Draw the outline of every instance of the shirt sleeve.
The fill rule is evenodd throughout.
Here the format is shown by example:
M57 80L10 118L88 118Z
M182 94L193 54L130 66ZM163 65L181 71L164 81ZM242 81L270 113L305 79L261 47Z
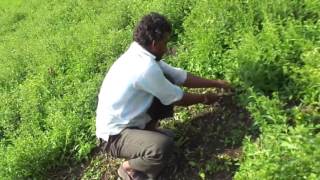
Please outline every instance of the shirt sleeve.
M175 84L180 85L184 83L186 81L187 77L187 72L184 70L180 68L173 67L168 64L165 62L161 60L160 62L159 60L159 65L162 70L164 73L165 74L171 78Z
M181 88L173 84L168 80L165 77L159 66L155 64L139 77L137 81L135 83L135 87L145 91L151 94L156 97L160 100L162 104L167 105L171 104L181 99L183 95L183 92Z

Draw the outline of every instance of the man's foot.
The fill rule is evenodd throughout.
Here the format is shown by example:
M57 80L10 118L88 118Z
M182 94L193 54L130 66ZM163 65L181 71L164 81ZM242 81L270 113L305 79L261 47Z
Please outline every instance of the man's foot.
M120 165L120 166L117 171L119 176L120 176L122 180L145 180L146 178L146 176L142 173L138 171L132 170L128 171L122 166L124 165Z
M127 172L123 167L121 164L117 171L119 176L120 176L122 180L132 180L133 179Z

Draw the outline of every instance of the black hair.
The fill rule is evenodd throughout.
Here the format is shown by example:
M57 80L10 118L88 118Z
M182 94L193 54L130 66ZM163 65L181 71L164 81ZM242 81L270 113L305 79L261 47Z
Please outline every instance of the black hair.
M146 47L151 44L153 40L157 42L162 41L165 36L166 33L171 33L172 29L172 27L169 21L164 16L154 12L152 12L149 14L144 16L135 28L133 36L134 41L135 41L141 45L141 46Z

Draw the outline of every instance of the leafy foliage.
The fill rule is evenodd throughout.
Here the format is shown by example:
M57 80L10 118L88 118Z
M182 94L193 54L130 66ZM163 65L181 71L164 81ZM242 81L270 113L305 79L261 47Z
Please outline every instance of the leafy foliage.
M208 78L225 78L233 83L237 93L235 99L239 106L245 107L253 120L252 129L258 128L261 134L255 139L239 130L230 131L232 139L224 138L225 145L240 146L244 137L242 158L233 158L223 155L216 156L192 155L196 150L190 150L187 156L190 169L196 169L198 178L207 179L224 170L230 172L237 179L317 179L320 175L319 168L320 77L319 69L320 59L320 0L289 1L245 0L224 1L212 0L181 0L177 1L155 0L150 1L136 0L129 1L123 0L94 1L90 0L46 1L32 0L27 2L19 0L12 1L4 0L0 2L0 116L0 179L35 178L48 178L50 171L71 166L89 158L90 152L95 145L95 112L98 91L103 78L111 64L128 46L132 39L132 31L137 21L151 10L167 15L175 28L170 45L176 55L168 58L171 63ZM187 130L196 134L200 132L192 129L187 119L203 110L202 105L185 110L179 110L174 121L166 125L177 129L178 141L184 149L190 149L192 144L184 139L187 135L180 131L177 123L184 124ZM214 131L203 137L204 144L211 143L210 139L221 139L218 126L205 131ZM193 162L198 157L208 159L203 162ZM228 123L235 117L226 115ZM203 148L211 151L210 145ZM183 178L180 173L176 177Z

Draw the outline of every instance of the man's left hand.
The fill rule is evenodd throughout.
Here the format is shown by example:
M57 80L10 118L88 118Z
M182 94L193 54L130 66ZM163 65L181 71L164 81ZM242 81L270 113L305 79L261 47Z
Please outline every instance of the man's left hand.
M219 88L226 89L224 90L231 91L232 89L232 88L230 84L231 83L226 82L228 81L220 80L216 80L216 87Z

